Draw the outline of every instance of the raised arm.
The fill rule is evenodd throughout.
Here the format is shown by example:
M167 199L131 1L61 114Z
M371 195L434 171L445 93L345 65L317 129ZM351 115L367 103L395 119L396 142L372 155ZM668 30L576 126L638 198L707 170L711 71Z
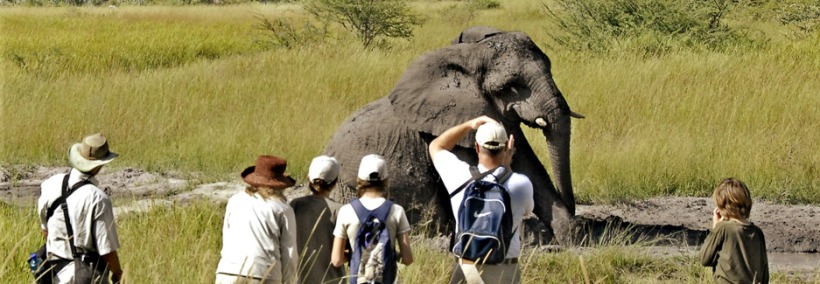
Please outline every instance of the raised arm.
M453 149L457 143L471 131L476 129L481 125L490 122L496 122L496 121L486 116L481 116L450 128L432 141L429 146L429 152L431 159L435 160L436 154L441 151L445 150L449 151Z

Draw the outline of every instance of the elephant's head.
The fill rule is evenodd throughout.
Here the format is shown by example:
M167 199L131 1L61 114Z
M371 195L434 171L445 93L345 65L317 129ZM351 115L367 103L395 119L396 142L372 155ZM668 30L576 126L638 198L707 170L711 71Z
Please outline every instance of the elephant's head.
M570 214L574 214L574 197L570 172L570 117L581 117L572 112L552 77L550 60L526 34L518 32L496 32L490 28L493 33L485 37L477 36L467 36L471 38L482 37L474 42L459 43L426 54L410 66L402 79L389 96L395 112L415 130L437 136L450 127L480 115L487 115L502 122L508 130L519 130L521 124L541 129L548 145L556 186ZM464 147L472 147L472 137L468 137L459 144Z

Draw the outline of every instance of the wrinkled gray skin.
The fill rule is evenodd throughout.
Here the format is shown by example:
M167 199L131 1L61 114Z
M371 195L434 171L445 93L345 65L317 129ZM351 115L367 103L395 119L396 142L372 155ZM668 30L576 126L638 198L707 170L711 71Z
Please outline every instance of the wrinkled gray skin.
M488 27L475 27L466 30L448 46L425 54L412 63L390 93L355 112L340 126L327 145L324 154L336 157L341 165L340 183L332 195L337 201L346 202L355 196L356 175L361 157L373 153L383 155L388 162L390 198L406 208L411 223L428 222L433 218L433 228L448 229L452 221L449 198L427 152L429 142L449 128L481 115L486 115L501 122L510 134L514 135L517 151L512 164L513 170L528 176L534 185L535 215L553 230L558 242L568 240L575 204L570 173L570 116L572 112L552 78L550 60L526 34L518 32L504 32ZM522 125L541 129L548 145L557 190L522 132ZM453 151L459 158L474 165L478 162L474 147L474 132L457 144ZM429 207L436 213L431 217Z

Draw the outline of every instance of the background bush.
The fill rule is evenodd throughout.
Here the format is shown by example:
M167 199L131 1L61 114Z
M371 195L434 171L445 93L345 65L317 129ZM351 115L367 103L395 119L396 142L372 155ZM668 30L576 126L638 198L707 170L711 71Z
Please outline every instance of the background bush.
M751 48L766 42L761 39L755 39L748 34L731 27L723 21L733 7L733 1L729 0L704 1L698 0L669 1L633 0L597 1L593 0L556 0L554 5L544 4L549 15L559 28L551 37L558 45L574 50L581 50L601 53L613 50L631 50L640 54L654 55L666 53L675 50L696 50L703 49L715 51L723 51L742 44Z

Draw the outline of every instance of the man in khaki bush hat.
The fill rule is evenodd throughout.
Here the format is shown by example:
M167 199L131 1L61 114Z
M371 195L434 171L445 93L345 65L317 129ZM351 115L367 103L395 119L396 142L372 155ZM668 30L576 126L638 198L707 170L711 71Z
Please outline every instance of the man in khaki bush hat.
M42 256L46 261L40 271L52 270L44 273L41 277L51 277L54 283L109 283L109 274L113 283L121 282L122 272L117 250L120 246L111 199L100 187L95 177L100 172L102 167L115 159L119 154L110 151L107 139L101 133L86 136L80 143L73 144L69 149L69 159L72 169L66 174L57 174L45 180L41 185L41 195L38 201L38 209L41 228L46 239L46 254ZM90 275L78 272L78 265L84 265L89 268Z

